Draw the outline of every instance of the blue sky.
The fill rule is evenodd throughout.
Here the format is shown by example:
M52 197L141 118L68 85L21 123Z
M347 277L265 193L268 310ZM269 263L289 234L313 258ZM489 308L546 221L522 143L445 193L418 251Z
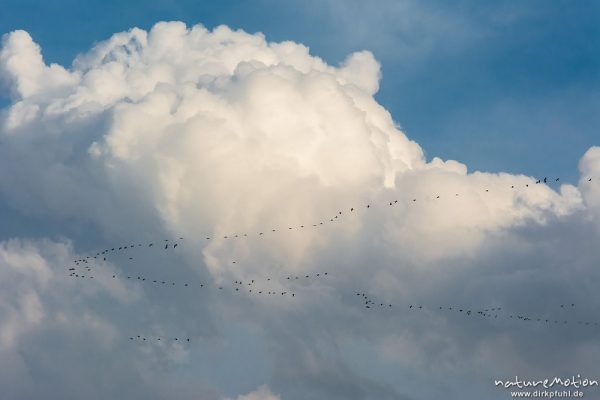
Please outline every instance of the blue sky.
M468 2L380 2L375 6L353 2L331 1L286 2L262 1L62 1L45 2L3 0L0 16L0 32L25 28L41 46L46 61L69 65L75 55L114 33L136 26L147 29L160 20L181 20L190 25L201 23L210 28L222 24L252 32L263 32L270 41L293 40L309 46L312 53L332 64L338 63L350 52L363 49L371 50L382 65L383 77L377 98L410 136L423 146L428 155L461 160L473 169L542 175L556 175L572 181L577 175L577 160L599 136L600 84L600 4L593 1Z

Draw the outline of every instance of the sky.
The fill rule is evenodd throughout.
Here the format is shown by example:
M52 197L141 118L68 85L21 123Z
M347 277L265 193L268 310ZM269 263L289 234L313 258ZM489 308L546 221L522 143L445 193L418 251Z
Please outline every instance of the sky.
M495 387L493 381L518 376L528 379L578 376L600 379L598 338L600 206L600 54L600 8L596 2L344 2L331 0L319 2L197 2L187 1L73 2L2 1L0 20L0 242L0 385L6 398L254 399L509 399L508 390ZM589 388L586 397L597 395L599 388Z

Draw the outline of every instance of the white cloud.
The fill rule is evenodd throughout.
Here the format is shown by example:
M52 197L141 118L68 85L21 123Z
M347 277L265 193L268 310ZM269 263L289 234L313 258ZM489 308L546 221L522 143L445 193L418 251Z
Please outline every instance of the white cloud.
M4 37L0 59L0 67L3 72L3 78L9 85L14 100L29 98L39 98L61 95L60 90L75 83L76 78L62 67L56 64L46 66L43 61L39 46L35 43L26 31L16 31Z
M55 78L55 70L43 64L38 47L25 32L14 32L4 38L2 75L13 87L31 79L31 71L11 66L34 57L38 65L35 80L51 86L19 91L21 100L10 107L3 125L7 153L15 154L22 141L35 140L50 146L21 174L22 182L15 182L12 174L1 179L3 189L20 204L23 197L40 199L43 204L33 203L30 207L49 207L50 211L94 218L108 230L119 219L108 205L116 203L120 209L137 208L156 215L171 230L199 240L205 232L258 231L270 227L318 220L339 208L400 197L405 204L415 195L423 201L411 210L396 211L397 220L386 228L390 242L422 241L421 235L438 235L445 245L429 255L453 253L477 244L484 231L513 225L529 219L540 221L546 212L565 216L580 205L578 190L566 185L560 195L542 185L526 191L508 190L511 185L533 184L532 178L466 172L465 166L436 159L426 165L421 148L397 129L389 113L373 100L379 81L379 65L368 51L355 53L338 69L309 54L306 47L290 42L268 43L261 34L252 35L222 26L211 32L199 25L189 29L179 22L157 24L149 33L136 28L113 36L79 57L70 71L60 70L64 79ZM297 259L320 240L316 234L280 245L287 249L279 257ZM452 214L426 200L428 195L452 196L457 189L463 196ZM11 138L11 131L38 138ZM54 81L60 81L64 91L56 92Z
M6 242L0 242L0 265L2 269L2 296L0 296L0 344L0 348L14 348L20 336L37 327L42 323L45 316L44 306L41 301L38 291L46 289L53 274L46 261L31 243L22 243L16 239ZM59 247L58 252L64 250Z
M29 335L61 325L66 329L80 330L81 335L93 334L105 341L115 337L114 328L93 313L85 309L85 298L93 298L102 294L125 304L135 301L135 291L127 290L118 282L112 282L101 279L86 290L73 283L73 279L66 278L68 273L66 265L71 265L74 254L69 242L54 242L47 240L38 241L11 239L0 243L0 289L0 310L0 346L4 349L14 349L20 340L26 339Z
M199 25L189 28L180 22L158 23L148 32L138 29L118 33L77 58L70 69L44 63L39 47L25 31L6 34L0 54L0 77L11 91L12 101L0 120L0 200L18 214L46 220L55 230L75 222L93 228L102 245L119 240L144 242L168 235L186 237L176 261L140 253L139 261L127 264L112 259L105 265L108 275L98 275L95 286L69 283L57 277L39 246L13 240L0 246L0 264L5 264L11 289L3 292L0 343L12 350L27 331L36 332L47 320L59 332L69 330L76 340L88 335L102 349L116 348L123 330L106 317L111 316L131 329L154 318L163 324L151 332L187 329L206 341L216 334L212 319L242 316L254 330L270 338L269 354L274 376L289 386L290 398L299 398L303 381L316 397L336 392L336 385L357 389L355 396L397 398L397 388L360 376L343 362L337 341L352 342L365 335L393 361L405 355L432 369L432 350L440 340L427 341L417 333L422 320L409 327L397 318L373 320L374 332L355 326L357 309L346 293L364 289L396 303L415 300L511 303L520 294L510 292L524 283L523 272L541 292L559 281L535 279L536 268L558 276L565 270L551 262L562 258L558 245L547 247L539 236L555 236L574 249L582 243L561 235L560 226L597 227L600 199L597 183L585 178L600 175L598 148L591 148L581 160L582 179L577 186L564 184L556 191L531 177L468 171L466 164L435 158L427 163L420 146L399 130L391 115L372 98L379 88L380 66L370 52L351 53L340 67L330 66L296 42L269 43L262 34L250 34L223 26L210 31ZM210 294L204 304L184 293L162 297L136 284L125 284L106 277L111 273L170 274L189 280L190 272L177 268L180 262L204 281L228 282L232 279L330 271L332 280L298 287L298 303L222 300ZM188 350L148 345L135 355L141 357L127 376L152 383L164 367L195 362ZM505 346L450 321L447 329L456 336L445 360L452 367L469 339ZM68 264L75 252L69 243L44 243L54 266ZM588 274L595 248L587 248L572 261L573 266ZM238 399L278 399L266 385ZM522 363L516 351L503 359L503 366ZM508 248L502 257L512 257L512 266L503 266L497 255ZM319 352L307 338L336 350ZM249 233L248 239L230 240L223 235ZM563 287L557 296L575 296L573 288ZM134 309L135 319L124 316L123 304ZM279 312L282 324L269 319L269 312ZM284 364L289 354L294 359L298 364ZM420 344L424 351L405 351ZM431 315L437 321L447 322L443 316ZM328 337L312 336L315 329ZM335 214L341 217L334 223L328 222ZM311 225L325 220L325 228Z

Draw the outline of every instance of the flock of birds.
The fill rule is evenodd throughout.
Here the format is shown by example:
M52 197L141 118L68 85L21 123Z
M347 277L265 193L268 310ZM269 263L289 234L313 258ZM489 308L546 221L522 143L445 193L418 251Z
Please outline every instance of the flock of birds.
M131 244L103 250L92 256L88 256L74 260L75 267L67 267L68 276L75 278L94 278L93 271L94 261L102 257L102 261L107 261L106 257L109 252L120 251L142 247L142 244ZM157 279L153 279L142 276L126 275L121 275L113 274L111 279L122 279L137 280L141 282L153 283L157 285L192 287L203 288L208 286L203 283L192 284L187 282L183 283L177 283L172 281ZM239 290L246 285L249 293L263 294L262 290L256 289L256 284L258 283L258 279L252 279L244 284L240 279L233 282L235 292ZM285 280L291 281L304 280L311 278L323 278L328 276L328 272L319 272L314 274L292 275L285 276ZM164 239L166 243L164 247L165 251L170 248L174 249L179 246L179 242L169 243L169 239ZM275 291L265 291L264 294L275 294ZM272 279L268 276L264 281L269 283ZM218 286L218 290L224 290L224 286ZM153 247L154 243L150 243L147 247ZM128 257L129 261L135 260L133 257ZM285 290L282 295L289 294ZM236 265L236 260L231 262ZM183 240L182 236L178 239ZM296 295L291 293L293 297Z
M295 297L295 293L287 291L277 291L274 289L269 290L261 288L259 285L267 284L273 280L269 277L260 282L259 279L252 279L245 283L241 280L234 280L228 288L223 285L215 286L219 290L224 290L231 289L232 292L242 292L246 291L252 294L259 294L273 295L277 294ZM158 287L162 286L171 287L207 288L211 286L202 283L193 284L191 283L177 283L172 281L157 279L153 279L142 276L122 275L113 274L111 279L128 280L137 281L150 284L151 283ZM93 267L86 261L87 266L77 268L73 267L67 267L68 277L84 279L94 279ZM312 278L324 278L328 276L328 272L309 274L300 276L296 275L288 276L284 279L290 281L295 281L299 280L303 281Z
M475 309L448 306L428 307L422 305L408 304L403 306L409 310L420 311L455 312L459 315L492 319L505 318L525 322L536 322L546 324L576 324L586 326L598 326L598 322L586 321L579 321L542 317L535 317L518 313L507 313L500 307ZM184 237L179 237L179 242L166 239L160 242L129 244L107 248L94 254L85 256L74 260L75 267L68 267L68 277L84 279L88 278L93 279L92 264L94 260L106 261L110 255L120 253L137 248L152 248L166 250L175 250L184 241ZM205 236L205 240L245 238L251 236L262 237L267 233L273 233L322 226L329 222L335 222L341 219L344 212L340 210L333 217L310 224L302 224L298 226L288 226L284 228L273 228L266 230L261 230L253 234L245 233L231 234L219 236ZM265 289L258 287L258 281L254 279L246 283L236 280L227 288L234 292L244 292L257 295L278 295L296 297L296 293L286 290ZM142 276L124 275L113 274L112 279L134 280L158 286L206 288L210 285L202 283L192 284L188 282L182 283L159 279L153 279ZM359 292L355 295L361 298L365 309L372 310L379 308L393 309L399 307L390 303L383 302ZM294 276L276 279L280 281L295 281L300 279L317 278L323 278L327 276L327 272L310 275ZM189 342L190 338L162 338L158 337L152 340L160 341ZM576 304L561 304L560 309L574 309ZM129 340L146 342L146 337L132 336ZM545 177L534 182L536 184L546 184L551 180ZM426 198L426 200L439 200L442 196L437 194ZM387 205L392 206L398 203L398 198L387 202ZM375 204L368 203L363 205L363 209L371 209ZM359 207L349 207L348 213L353 214ZM411 198L409 203L417 203L419 198ZM226 290L224 285L220 285L216 288L221 291ZM561 178L553 178L554 182L559 182ZM592 178L587 178L586 182L592 182ZM453 197L458 197L460 193L454 193ZM510 189L515 189L516 185L511 185ZM266 282L270 282L272 278L266 278ZM134 257L127 257L131 262ZM525 189L531 186L525 184ZM490 190L484 189L486 193Z
M208 241L218 239L230 239L256 237L260 238L268 234L279 233L289 231L306 229L312 227L320 227L332 222L338 221L344 214L344 210L338 210L332 217L321 220L295 226L289 226L281 228L275 228L265 229L252 233L236 233L217 236L203 236ZM176 242L172 242L165 238L162 243L158 242L151 242L144 244L138 243L137 245L131 244L108 248L95 254L76 261L83 262L87 259L105 256L109 253L145 246L150 247L162 247L165 249L173 249L180 245ZM546 184L551 181L560 182L560 178L552 178L545 177L535 181L535 184ZM438 200L442 198L442 194L435 194L421 199L422 200ZM358 206L352 206L347 209L347 213L351 214L362 208ZM387 206L392 206L397 205L400 201L396 199L386 201ZM415 197L408 199L407 204L418 203L419 199ZM374 207L375 204L368 203L361 206L368 210ZM451 197L460 197L460 192L448 195ZM521 188L530 188L531 184L524 184ZM509 189L520 189L515 185L511 185ZM584 180L589 183L593 181L591 177ZM490 189L482 189L485 193L489 193ZM183 240L183 236L178 239Z
M549 325L553 324L591 326L599 326L599 322L593 321L572 320L561 318L552 317L554 318L526 315L523 313L507 313L502 307L480 308L472 308L456 306L439 306L435 307L413 304L403 305L409 310L419 312L453 312L459 315L496 319L501 318L525 322L536 322ZM381 302L372 297L368 296L367 294L359 292L355 294L363 301L364 308L372 310L377 308L382 309L390 309L397 306L392 304ZM574 303L568 304L560 304L560 309L573 309L576 307Z
M149 337L147 338L140 335L136 335L138 336L133 336L129 338L132 341L146 342L146 341L150 342L150 341L154 340L158 342L168 342L170 341L172 343L177 342L184 343L188 343L190 342L190 338L181 338L181 340L177 337L170 338L164 337Z
M96 260L102 258L103 261L107 261L107 257L110 253L121 252L129 249L130 250L136 248L140 248L144 245L141 243L136 244L123 245L118 247L113 247L105 249L100 252L98 252L94 255L82 257L82 258L73 260L75 265L89 264L90 261ZM164 239L164 250L173 249L177 248L180 244L177 242L173 242L168 239ZM150 248L154 246L154 242L151 242L146 245ZM183 241L183 236L178 239ZM133 260L133 257L129 257L129 260Z

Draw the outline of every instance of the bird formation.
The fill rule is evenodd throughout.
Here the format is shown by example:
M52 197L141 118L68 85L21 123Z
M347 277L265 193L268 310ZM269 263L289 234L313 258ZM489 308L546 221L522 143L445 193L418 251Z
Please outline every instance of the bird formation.
M503 308L499 307L487 308L473 308L449 306L428 307L418 304L407 304L403 308L413 311L452 312L468 316L478 317L492 319L505 319L526 322L535 322L548 325L567 325L592 326L599 326L599 323L594 321L570 320L542 317L536 317L519 313L511 313L503 312ZM357 292L356 294L363 302L364 308L371 310L378 308L383 309L388 309L397 308L400 306L378 301L365 293ZM573 309L576 304L570 303L568 307ZM560 304L561 309L567 307L566 304Z
M349 207L346 214L341 210L337 211L332 217L323 219L309 223L291 226L277 227L259 230L253 232L237 233L216 236L212 235L203 236L205 242L218 239L232 240L233 239L254 237L263 238L270 234L278 233L288 231L306 230L310 228L317 228L325 226L326 224L339 221L343 215L352 214L360 208L367 209L373 208L375 204L368 203L360 207L358 205ZM108 248L91 255L75 260L75 263L85 263L91 259L103 258L106 262L106 256L111 253L120 252L130 249L144 247L153 248L161 248L165 250L177 248L181 243L172 241L165 238L162 242L153 242L124 245ZM447 197L457 197L461 194L455 192L451 194L435 194L419 198L415 197L409 197L406 203L411 204L426 200L438 200ZM535 184L545 184L551 181L557 182L561 181L559 177L553 178L544 177L536 180ZM394 206L401 201L397 199L393 199L385 202L387 206ZM584 181L590 183L594 180L590 177L586 177ZM517 189L520 187L512 184L509 189ZM529 184L519 186L522 188L531 188ZM491 189L483 188L484 193L489 193ZM183 241L184 237L179 237L179 241Z
M561 303L560 308L567 308L571 307L571 308L575 307L575 304L573 303L569 304L571 305L567 304L562 304Z
M502 307L481 308L450 306L427 307L419 304L405 304L404 307L412 311L424 311L453 312L461 315L493 319L502 318L525 322L536 322L551 325L560 324L565 325L598 326L598 322L540 317L535 317L519 313L503 313ZM296 293L285 290L270 289L257 286L261 280L263 284L273 282L270 277L260 279L256 278L245 282L241 280L235 280L229 285L212 286L219 291L227 291L231 293L245 293L259 295L276 295L296 297ZM132 280L147 283L159 287L174 287L207 288L210 286L203 283L192 284L147 278L143 276L121 275L113 274L111 279ZM364 293L357 292L356 296L360 297L365 308L372 310L377 308L398 309L400 306L378 300ZM293 275L277 278L278 283L287 282L293 283L311 278L324 278L328 276L328 271L310 274L300 275ZM79 278L93 278L91 265L85 265L78 270L73 267L67 267L68 277ZM575 303L559 304L560 309L575 309Z
M139 248L146 247L150 248L154 246L154 242L151 242L146 245L141 244L143 243L125 245L114 247L108 248L98 252L94 255L90 255L77 259L73 260L75 265L79 265L88 264L94 260L102 259L102 261L106 261L107 257L110 253L121 252L127 250L131 250L135 248ZM164 239L164 250L173 249L177 248L180 244L177 242L170 242L169 239ZM183 236L178 239L183 241ZM129 260L133 260L133 257L129 257Z
M256 278L249 281L235 280L231 286L220 285L215 287L221 291L230 289L234 292L246 292L251 294L266 295L275 295L277 294L295 297L295 293L288 290L278 291L274 289L266 289L257 286L260 280L264 284L273 281L270 277L260 279ZM207 288L210 286L203 283L198 283L194 284L186 282L182 283L177 283L172 281L147 278L143 276L123 275L113 274L111 279L130 280L152 284L155 286L201 288ZM72 267L67 269L69 277L85 279L86 278L93 278L92 271L92 267L86 265L81 272ZM282 278L278 279L279 282L302 280L306 280L312 278L324 278L328 276L328 272L307 274L302 277L298 276L287 276L285 280Z
M432 311L457 314L472 318L517 320L523 322L536 322L540 324L598 326L598 322L529 316L521 313L508 313L500 307L486 308L471 308L446 306L428 307L418 304L406 304L402 306L383 302L359 292L355 295L361 298L365 309L371 310L378 309L396 310L403 307L411 311ZM212 288L216 290L260 295L296 297L296 293L280 288L279 290L264 288L264 284L272 280L268 277L259 285L260 278L244 282L236 280L228 285L208 285L203 283L177 282L147 278L146 276L122 275L113 274L111 279L133 280L159 287ZM108 257L135 249L174 251L186 241L180 236L178 240L165 239L161 241L127 244L108 248L74 260L75 267L67 267L69 277L85 279L94 279L92 268L94 261L106 261ZM360 209L371 210L376 207L376 202L352 206L338 211L329 218L293 226L273 227L252 232L203 236L202 242L219 239L230 240L253 237L262 238L282 232L310 230L340 221L347 215L356 214ZM436 193L423 197L410 197L404 200L395 199L387 200L383 206L390 207L403 203L409 205L423 201L438 201L442 199L459 197L460 193L453 192L449 193ZM292 275L277 278L277 282L295 282L313 278L323 278L327 276L327 271L314 274ZM160 341L189 342L189 338L171 338L132 336L130 340L143 342L151 340ZM511 185L510 190L529 188L534 185L526 184L517 186ZM534 182L536 184L545 184L553 180L545 177ZM574 303L560 305L560 309L574 309ZM135 255L130 253L127 258L133 262ZM482 193L490 193L490 188L482 188ZM592 178L585 178L588 183L592 183ZM561 178L553 178L554 182L559 182Z
M129 337L129 340L133 341L146 342L154 341L159 342L172 342L188 343L190 342L190 338L182 338L174 337L170 338L164 337L146 337L139 335L135 336Z

